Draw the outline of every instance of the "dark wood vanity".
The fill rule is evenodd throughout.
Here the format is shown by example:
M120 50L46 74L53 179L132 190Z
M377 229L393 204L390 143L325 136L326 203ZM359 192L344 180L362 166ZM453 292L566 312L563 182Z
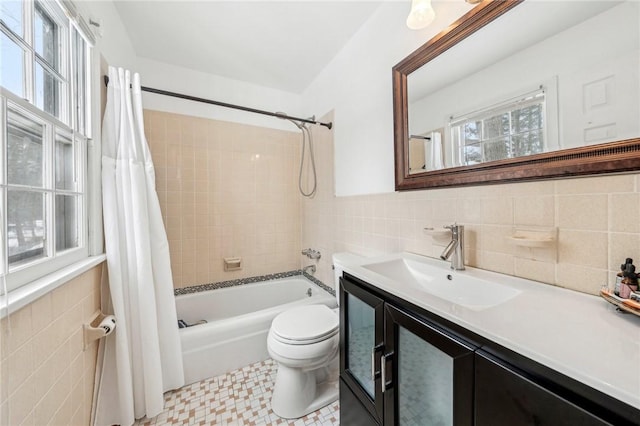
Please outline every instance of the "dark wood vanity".
M341 425L479 425L485 426L554 425L640 425L640 410L504 347L433 313L365 282L344 272L340 290L341 349L340 368L340 401Z

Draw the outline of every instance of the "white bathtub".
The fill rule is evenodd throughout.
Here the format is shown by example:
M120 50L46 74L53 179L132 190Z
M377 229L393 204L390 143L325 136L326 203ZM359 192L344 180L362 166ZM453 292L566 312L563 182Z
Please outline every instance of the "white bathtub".
M269 358L266 341L269 328L274 317L279 313L293 306L308 304L324 304L332 308L337 307L336 298L312 282L301 276L293 277L235 286L176 296L177 317L191 324L204 319L208 323L185 328L179 330L182 346L185 381L188 384L221 374ZM311 288L311 296L306 295Z

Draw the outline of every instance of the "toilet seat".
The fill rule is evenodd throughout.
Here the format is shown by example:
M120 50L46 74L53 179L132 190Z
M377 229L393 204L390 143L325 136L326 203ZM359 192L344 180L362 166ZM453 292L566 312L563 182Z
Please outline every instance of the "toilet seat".
M272 335L274 339L282 343L292 345L307 345L317 343L331 338L339 332L339 323L338 316L335 312L325 305L306 305L290 309L280 314L273 320L271 328Z

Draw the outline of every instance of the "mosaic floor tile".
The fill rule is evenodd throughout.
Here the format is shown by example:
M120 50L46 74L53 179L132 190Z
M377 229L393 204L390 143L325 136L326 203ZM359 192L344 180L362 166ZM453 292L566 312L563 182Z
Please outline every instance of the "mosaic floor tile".
M141 418L133 426L190 425L251 426L267 425L320 426L333 426L339 424L339 402L337 401L300 419L292 420L283 419L275 415L271 410L270 402L277 369L277 364L272 359L250 365L223 375L204 380L165 394L165 411L154 418Z

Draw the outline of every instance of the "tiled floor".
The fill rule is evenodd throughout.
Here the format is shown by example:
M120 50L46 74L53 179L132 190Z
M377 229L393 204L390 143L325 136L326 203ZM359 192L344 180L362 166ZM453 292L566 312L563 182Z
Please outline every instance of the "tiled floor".
M152 419L143 418L136 422L134 426L185 425L226 425L231 426L252 425L315 425L330 426L339 424L339 405L338 401L298 420L288 420L278 417L271 411L270 402L277 366L273 359L256 363L220 376L204 380L165 394L165 411Z

